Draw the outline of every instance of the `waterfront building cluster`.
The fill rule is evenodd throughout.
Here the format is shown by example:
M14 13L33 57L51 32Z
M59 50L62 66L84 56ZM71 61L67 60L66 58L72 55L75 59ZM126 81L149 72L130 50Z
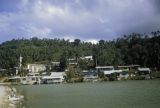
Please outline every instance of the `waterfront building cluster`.
M94 66L96 67L91 69L85 70L81 70L83 69L78 68L78 61L77 63L75 59L68 59L69 62L67 68L66 66L65 71L53 71L59 69L60 63L61 62L53 62L50 64L39 64L41 63L28 64L27 67L28 72L26 74L22 74L20 73L9 77L8 80L9 82L19 84L47 84L64 83L83 82L88 82L107 81L126 80L135 80L146 79L150 79L152 78L151 74L151 70L148 68L142 68L138 65L117 66ZM81 59L86 60L93 61L92 56L88 56L84 57L81 57Z

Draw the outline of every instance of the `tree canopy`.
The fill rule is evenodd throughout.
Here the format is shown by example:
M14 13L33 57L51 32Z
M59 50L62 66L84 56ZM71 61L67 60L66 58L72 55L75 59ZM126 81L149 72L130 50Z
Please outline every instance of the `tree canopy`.
M123 65L138 64L145 67L155 68L159 69L160 67L160 31L155 31L157 32L152 32L150 35L134 33L120 37L111 41L101 40L97 44L93 44L89 42L84 42L79 39L75 39L73 43L68 40L60 39L49 39L43 38L45 39L40 39L36 37L29 39L14 39L10 41L7 41L1 44L0 45L0 68L5 68L7 69L12 68L18 66L19 60L19 56L22 55L23 57L23 66L26 66L27 63L32 63L44 61L61 61L61 66L64 70L65 66L66 60L70 58L78 58L84 56L92 55L94 60L94 63L89 63L87 62L81 61L82 66L83 67L87 69L87 67L83 65L86 64L91 67L91 64L104 66L105 65Z

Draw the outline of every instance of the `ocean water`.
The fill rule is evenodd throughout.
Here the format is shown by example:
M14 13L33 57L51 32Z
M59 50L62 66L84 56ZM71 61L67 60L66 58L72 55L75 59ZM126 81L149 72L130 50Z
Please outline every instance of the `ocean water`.
M87 83L61 84L39 85L30 85L16 86L19 92L25 96L23 104L25 105L25 108L160 108L160 80L141 80L137 81L115 81L111 82L91 83Z

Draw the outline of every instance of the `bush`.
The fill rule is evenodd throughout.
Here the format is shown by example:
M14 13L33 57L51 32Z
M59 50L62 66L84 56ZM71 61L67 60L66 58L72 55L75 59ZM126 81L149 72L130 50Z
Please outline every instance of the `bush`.
M152 75L154 78L160 78L160 71L156 71L158 72L153 72Z

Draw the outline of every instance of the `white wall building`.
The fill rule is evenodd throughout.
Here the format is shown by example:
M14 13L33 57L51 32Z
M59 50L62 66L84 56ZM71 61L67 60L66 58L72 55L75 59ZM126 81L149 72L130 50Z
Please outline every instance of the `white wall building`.
M65 72L51 72L51 75L49 76L43 76L42 79L44 81L48 84L56 83L60 83L64 82L65 78L64 77L66 76Z
M98 72L111 71L115 70L114 69L114 67L112 66L97 66L96 69Z
M93 60L93 57L91 56L85 56L83 57L79 57L83 60Z
M29 72L35 73L38 72L45 71L46 69L46 65L44 64L28 64L27 69L28 67Z

